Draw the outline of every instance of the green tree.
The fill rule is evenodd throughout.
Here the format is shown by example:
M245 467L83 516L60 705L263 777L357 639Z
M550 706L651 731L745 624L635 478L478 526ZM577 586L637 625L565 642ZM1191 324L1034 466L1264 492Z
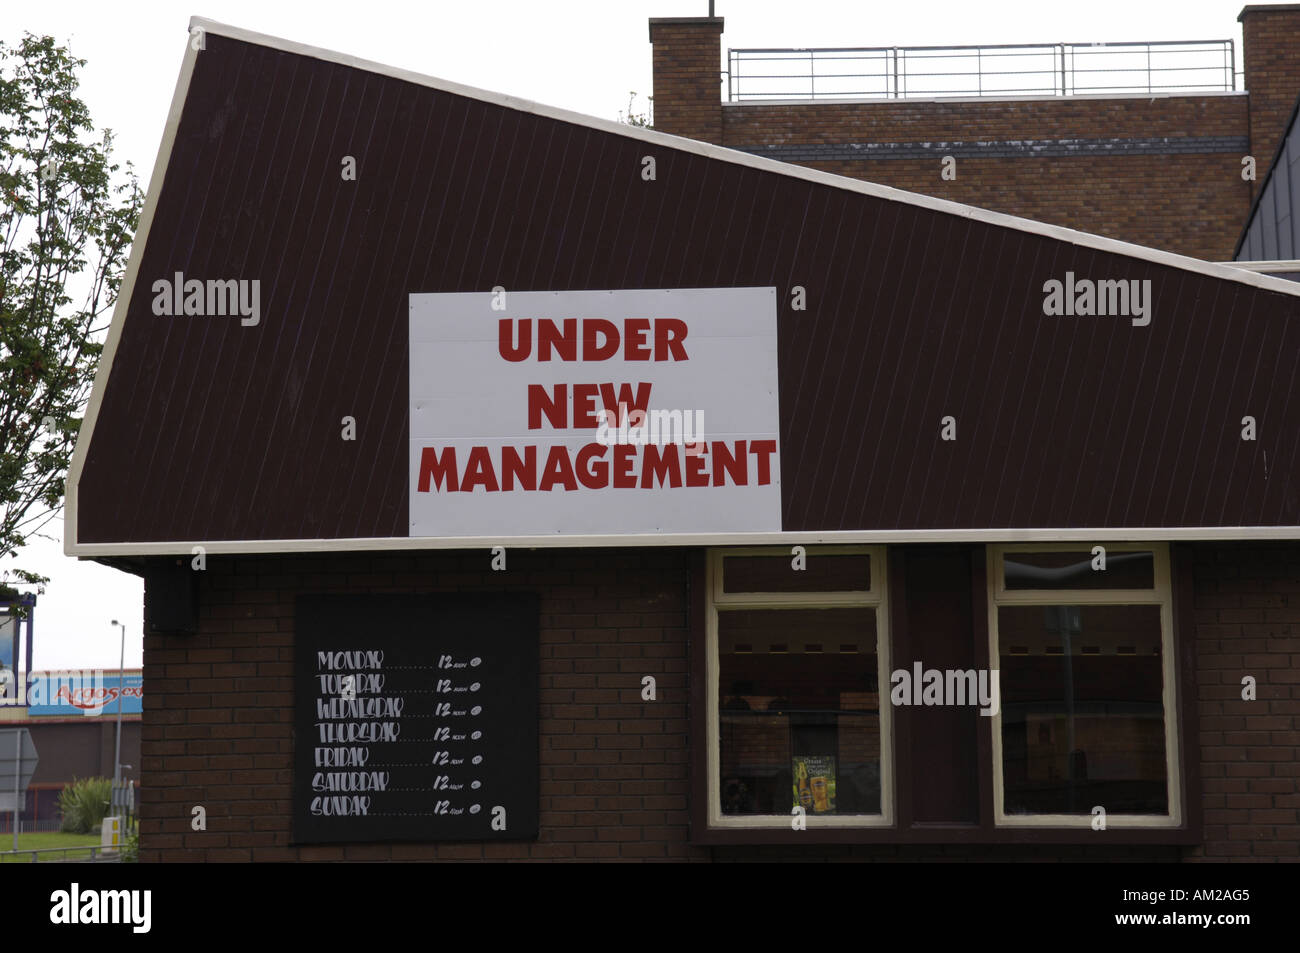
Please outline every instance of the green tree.
M108 317L115 302L143 197L129 162L124 173L111 159L113 137L108 129L96 138L88 109L78 95L78 70L86 64L50 38L28 34L15 46L0 41L0 584L10 578L29 584L44 583L43 576L4 563L16 557L21 546L60 512L67 468L98 363Z

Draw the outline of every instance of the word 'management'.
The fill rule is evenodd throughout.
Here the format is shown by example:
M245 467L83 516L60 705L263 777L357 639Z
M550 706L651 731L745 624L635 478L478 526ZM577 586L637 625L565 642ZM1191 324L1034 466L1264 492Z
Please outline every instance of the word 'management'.
M495 452L487 446L472 446L466 455L458 457L455 447L423 447L417 486L418 492L506 492L619 488L686 487L769 485L772 479L772 457L776 451L775 439L699 442L690 453L676 444L654 445L590 443L575 449L565 445L502 447Z

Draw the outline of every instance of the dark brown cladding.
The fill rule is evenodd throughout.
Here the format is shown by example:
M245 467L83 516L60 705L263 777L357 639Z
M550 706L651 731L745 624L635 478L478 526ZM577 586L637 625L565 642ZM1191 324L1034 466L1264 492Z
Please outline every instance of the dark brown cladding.
M1064 241L736 164L209 33L197 61L135 289L78 488L79 543L405 537L408 517L408 294L418 292L775 286L778 290L783 518L787 531L927 528L1300 526L1300 400L1294 400L1300 341L1296 298ZM1071 272L1083 279L1150 279L1155 303L1149 327L1134 327L1126 317L1044 317L1043 283ZM187 278L260 280L260 324L244 328L238 318L154 316L152 284L179 272ZM657 180L641 180L641 157L657 157ZM807 288L808 310L790 310L794 285ZM339 439L344 416L357 419L357 440ZM1242 441L1242 417L1258 421L1258 440ZM339 175L344 156L356 157L357 181ZM956 418L956 441L939 439L945 416Z

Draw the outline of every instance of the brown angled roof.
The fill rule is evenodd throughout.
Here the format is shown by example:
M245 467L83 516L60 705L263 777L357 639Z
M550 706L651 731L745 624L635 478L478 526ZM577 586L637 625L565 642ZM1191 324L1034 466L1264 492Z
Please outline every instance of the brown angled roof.
M748 287L777 288L782 522L785 535L872 539L1043 531L1127 535L1300 535L1299 289L1289 282L974 209L472 90L199 20L205 49L189 53L70 480L67 551L81 555L184 552L197 543L230 550L462 545L465 541L408 539L408 295L415 292ZM1137 328L1124 318L1044 317L1043 283L1066 275L1151 282L1155 305L1151 325ZM260 321L155 315L153 283L176 275L260 280ZM808 288L809 310L790 311L790 286ZM940 418L956 417L958 440L940 441ZM357 441L338 439L343 416L358 420ZM644 154L658 159L654 183L639 178ZM341 157L356 157L357 181L341 180ZM1257 418L1258 439L1241 440L1243 416Z

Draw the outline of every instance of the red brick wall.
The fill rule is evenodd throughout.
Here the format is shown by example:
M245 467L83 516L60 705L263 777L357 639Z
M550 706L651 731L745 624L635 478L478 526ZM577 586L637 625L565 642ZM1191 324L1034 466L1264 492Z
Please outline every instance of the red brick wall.
M777 858L1080 860L1274 859L1300 857L1300 730L1300 543L1255 546L1196 544L1194 623L1200 661L1200 723L1184 727L1201 741L1205 842L1197 848L1072 846L866 845L827 847L692 847L688 838L687 553L681 550L509 551L507 573L489 571L489 552L326 556L210 557L201 581L200 632L194 636L146 636L141 860L531 859L718 860ZM532 844L289 846L294 597L309 592L441 591L516 588L541 590L540 694L541 834ZM1240 675L1258 677L1259 701L1240 702ZM641 701L641 678L649 673L658 681L658 701ZM191 808L207 808L207 832L191 830Z
M721 87L721 48L722 18L656 18L650 20L650 36L653 51L654 127L662 132L715 143L720 142L721 130L720 91Z
M671 28L653 26L656 129L736 148L795 143L993 143L1030 140L1087 140L1214 137L1241 140L1241 151L1202 151L1174 141L1163 153L1099 155L1080 148L1077 155L1049 157L1024 154L1009 158L957 157L957 180L940 179L941 153L918 159L787 160L827 171L1023 217L1212 260L1230 259L1256 186L1241 179L1241 156L1252 153L1257 159L1257 181L1262 180L1300 89L1300 4L1243 10L1245 95L1196 95L1165 97L1040 99L931 102L916 100L830 104L723 105L716 78L721 44L714 21L680 20Z
M201 629L194 637L146 635L143 765L147 775L142 807L141 860L321 860L703 858L707 852L687 846L686 579L684 554L678 550L557 552L510 550L506 572L490 572L490 552L468 553L212 558L201 578ZM460 589L541 589L540 704L541 764L540 841L530 844L367 845L290 847L294 598L301 592L450 591ZM191 809L198 804L207 809L207 832L191 831ZM641 700L643 675L657 678L658 701Z
M1205 846L1191 851L1190 856L1219 861L1227 859L1262 860L1300 858L1300 544L1197 546L1195 573L1195 620L1198 656L1201 770L1203 794ZM1242 701L1242 678L1248 674L1257 680L1257 700Z
M1250 95L1250 124L1251 150L1257 161L1256 187L1262 182L1274 155L1300 90L1300 5L1285 4L1272 6L1246 6L1238 18L1242 24L1244 42L1243 63L1244 84Z
M1022 217L1213 260L1229 259L1249 206L1250 188L1241 178L1239 153L1175 153L1151 155L1091 155L985 158L956 154L956 179L941 180L942 149L929 158L799 162L813 168ZM1244 95L1146 99L1087 99L946 103L910 101L852 104L730 105L723 107L723 145L736 148L773 144L852 142L998 142L1022 140L1077 140L1248 136L1248 114Z

